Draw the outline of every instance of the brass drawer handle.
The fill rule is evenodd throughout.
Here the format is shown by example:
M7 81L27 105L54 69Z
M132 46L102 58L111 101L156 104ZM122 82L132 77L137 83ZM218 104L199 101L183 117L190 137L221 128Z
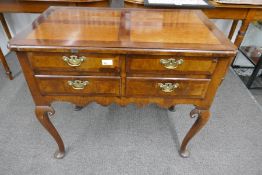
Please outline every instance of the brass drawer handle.
M68 85L70 85L73 89L77 90L81 90L85 88L89 83L88 81L74 80L70 80L69 82L68 80Z
M169 58L171 59L161 59L160 62L165 68L170 69L176 69L178 66L183 64L184 62L184 60L182 59L177 60L173 58Z
M170 92L172 92L179 87L179 83L173 83L175 84L171 83L158 83L159 88L160 86L161 91L169 93Z
M81 65L83 61L84 62L86 59L86 57L82 56L79 57L75 55L71 55L70 57L64 56L62 57L64 58L62 58L64 62L66 62L69 66L73 67L77 67Z

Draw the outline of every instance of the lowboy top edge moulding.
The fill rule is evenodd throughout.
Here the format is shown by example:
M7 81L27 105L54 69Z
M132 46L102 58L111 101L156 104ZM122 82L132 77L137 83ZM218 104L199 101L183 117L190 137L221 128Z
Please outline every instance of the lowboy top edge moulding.
M56 129L49 120L49 116L54 114L54 110L50 105L55 101L66 101L82 107L94 101L102 105L108 105L112 103L116 103L122 106L132 103L143 106L150 103L154 103L165 108L171 108L178 104L193 104L196 108L190 112L191 117L197 117L196 121L186 135L180 147L180 155L187 158L189 154L186 148L190 140L206 123L210 116L209 110L218 88L221 83L232 60L236 53L236 48L208 19L200 10L122 9L63 7L51 7L46 11L25 30L10 41L9 48L16 51L27 82L36 106L35 111L37 118L55 140L59 148L55 154L55 158L62 158L65 153L64 143Z

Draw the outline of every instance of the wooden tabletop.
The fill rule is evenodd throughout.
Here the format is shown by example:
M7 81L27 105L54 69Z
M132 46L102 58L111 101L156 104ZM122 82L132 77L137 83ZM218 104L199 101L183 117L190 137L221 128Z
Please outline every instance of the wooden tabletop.
M214 52L223 54L225 52L234 54L237 50L234 46L207 18L200 10L172 10L128 9L87 8L73 7L51 7L46 11L26 30L10 41L9 47L14 50L33 50L49 49L49 51L60 49L61 50L74 50L103 49L105 50L116 49L120 51L134 50L138 51L143 49L152 50L163 50L193 52Z

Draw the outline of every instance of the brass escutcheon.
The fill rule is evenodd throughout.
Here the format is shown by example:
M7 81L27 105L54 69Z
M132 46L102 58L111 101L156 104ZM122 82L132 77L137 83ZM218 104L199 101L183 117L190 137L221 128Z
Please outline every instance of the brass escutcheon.
M74 80L70 80L69 82L68 80L68 85L70 85L73 89L77 90L81 90L85 88L89 83L88 81Z
M82 56L79 57L75 55L71 55L70 57L64 56L62 57L64 58L62 58L64 62L66 62L69 66L74 67L80 66L82 63L83 62L86 60L86 57Z
M184 62L184 60L182 59L177 60L173 58L168 58L170 59L160 59L160 62L165 68L170 69L176 69L178 66L183 64Z
M159 88L160 86L161 91L169 93L172 92L179 87L179 83L173 83L175 84L171 83L158 83Z

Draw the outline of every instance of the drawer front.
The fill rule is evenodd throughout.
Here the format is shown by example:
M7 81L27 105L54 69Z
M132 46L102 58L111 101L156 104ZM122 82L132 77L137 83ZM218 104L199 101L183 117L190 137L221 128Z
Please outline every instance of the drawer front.
M120 77L79 77L75 76L69 77L51 77L37 76L36 79L38 83L39 88L42 95L100 95L115 96L119 96L120 94Z
M127 72L134 73L145 73L164 74L162 73L171 74L205 74L210 75L214 72L217 62L217 60L213 58L188 57L182 57L162 56L128 56L127 61Z
M44 53L33 53L29 54L29 61L33 69L40 70L61 71L77 71L98 72L119 72L119 57L115 55L103 54L92 54L80 53L76 55L73 55L69 53L46 53L42 52Z
M209 79L179 79L169 78L162 80L164 79L158 78L144 78L146 79L129 77L128 79L127 77L127 83L126 92L127 96L155 96L170 97L197 98L204 98L210 81Z

